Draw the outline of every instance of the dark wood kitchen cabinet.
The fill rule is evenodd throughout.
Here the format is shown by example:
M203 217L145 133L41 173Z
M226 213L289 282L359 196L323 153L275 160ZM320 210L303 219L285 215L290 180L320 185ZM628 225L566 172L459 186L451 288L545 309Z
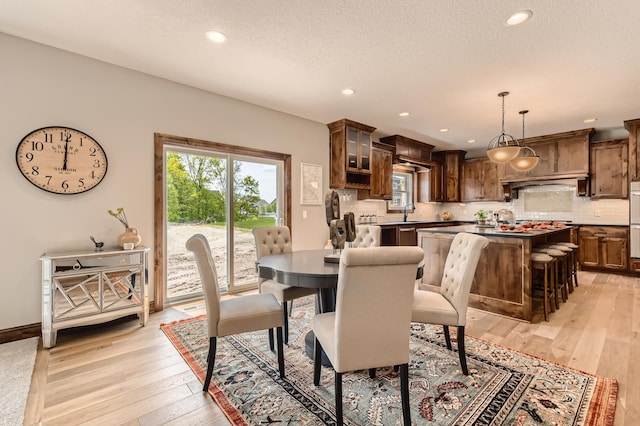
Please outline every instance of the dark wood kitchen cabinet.
M391 146L374 142L371 151L371 187L367 199L374 199L391 200L393 196L392 186L393 162L394 148ZM361 199L359 194L358 198Z
M590 138L595 129L589 128L585 129L522 139L521 142L534 149L540 158L538 165L531 170L525 172L517 171L510 167L505 168L506 173L502 181L513 182L536 180L544 180L552 178L561 178L587 176L589 172L589 146Z
M418 202L444 202L444 189L443 168L442 164L434 163L429 170L417 173L417 181L418 185L417 198Z
M624 125L629 134L629 172L628 176L630 181L636 181L640 180L640 118L631 120L624 121Z
M504 192L500 180L505 176L505 165L496 163L486 158L479 158L464 161L461 170L461 201L465 202L470 201L502 201L504 197Z
M580 267L591 268L598 268L623 271L628 269L628 227L618 226L580 226L578 234L579 254Z
M618 140L601 141L590 144L590 197L593 199L627 199L629 186L628 179L628 156L629 152L628 143L629 139L616 139Z
M371 134L375 131L373 127L346 119L327 124L330 131L330 188L337 189L350 189L371 190L371 159L372 143Z
M441 151L432 153L432 158L442 164L442 185L443 193L442 202L458 202L461 200L460 185L461 169L467 151L456 150L452 151Z

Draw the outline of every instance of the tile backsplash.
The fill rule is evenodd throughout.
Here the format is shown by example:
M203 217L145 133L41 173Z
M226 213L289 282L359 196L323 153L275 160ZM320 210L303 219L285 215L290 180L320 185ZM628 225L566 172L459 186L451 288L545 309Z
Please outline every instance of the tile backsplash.
M587 197L576 197L576 187L569 185L544 185L524 188L519 191L519 198L508 202L437 203L416 203L415 212L409 214L409 220L415 220L434 221L441 220L440 213L445 210L451 212L454 220L464 220L473 221L475 212L481 210L496 211L504 208L512 210L517 220L565 220L580 224L629 225L629 200L614 199L610 200L592 200ZM386 213L386 202L377 200L357 201L356 191L348 190L339 190L341 206L341 215L348 211L353 212L357 220L362 215L368 215L375 218L378 223L402 221L402 213Z

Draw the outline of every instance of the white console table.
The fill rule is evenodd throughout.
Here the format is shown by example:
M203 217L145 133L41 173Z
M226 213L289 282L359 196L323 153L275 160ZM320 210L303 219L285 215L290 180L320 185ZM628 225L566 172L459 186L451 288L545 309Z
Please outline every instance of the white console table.
M43 254L40 259L42 264L42 324L43 346L48 349L56 344L57 331L61 329L104 322L136 313L143 327L147 322L149 313L147 271L149 247L139 246L131 250L123 250L119 248L107 248L103 251L95 251L83 250Z

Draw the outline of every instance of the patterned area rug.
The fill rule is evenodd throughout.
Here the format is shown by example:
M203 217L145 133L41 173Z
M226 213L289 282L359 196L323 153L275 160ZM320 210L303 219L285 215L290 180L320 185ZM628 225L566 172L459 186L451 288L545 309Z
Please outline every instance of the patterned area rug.
M616 380L586 374L470 337L466 338L469 377L462 374L457 353L446 348L441 327L412 324L411 357L409 370L412 422L417 425L612 425L615 411L617 388ZM313 315L313 299L296 302L290 324L289 346L285 346L285 380L279 380L276 355L268 349L267 331L249 333L219 339L215 367L210 392L233 425L259 425L275 423L286 425L335 425L333 369L322 367L321 387L313 386L313 364L304 351L304 336L310 329L310 321ZM402 423L399 378L392 368L378 369L376 379L370 379L367 371L344 374L343 380L343 401L345 425L393 425ZM205 379L208 346L207 327L203 316L160 326L201 381Z

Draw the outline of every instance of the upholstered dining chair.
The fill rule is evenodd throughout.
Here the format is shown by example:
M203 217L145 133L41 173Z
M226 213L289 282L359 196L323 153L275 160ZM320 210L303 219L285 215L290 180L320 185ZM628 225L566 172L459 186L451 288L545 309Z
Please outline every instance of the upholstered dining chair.
M289 228L286 226L271 226L269 227L257 227L252 230L255 242L257 259L269 255L288 253L292 252L292 242ZM272 293L282 305L282 313L284 320L284 334L285 344L288 344L289 329L288 324L288 318L290 310L287 303L291 302L291 308L295 299L315 294L317 289L292 286L282 284L272 279L259 278L259 293Z
M261 330L270 330L276 328L277 351L279 374L282 379L285 375L282 331L283 323L281 307L273 294L255 294L221 300L219 290L215 266L207 239L201 234L195 234L186 241L186 248L193 252L197 265L205 298L209 339L209 348L207 360L207 372L202 391L208 391L214 367L215 361L217 338L230 335Z
M356 225L356 233L355 238L353 242L352 241L350 247L377 247L381 245L381 227L376 225L366 225Z
M439 293L430 291L415 290L412 312L412 322L443 325L446 344L449 350L452 350L449 332L449 326L457 326L457 338L460 363L464 375L468 375L465 350L464 336L467 308L470 290L482 250L490 243L488 239L478 235L467 233L457 233L453 240L446 259Z
M337 424L343 425L342 394L342 377L345 372L368 369L372 378L376 367L400 366L401 395L404 425L410 425L408 370L411 310L416 274L419 264L424 260L424 251L418 247L372 247L367 249L347 248L342 251L340 259L335 312L317 314L313 320L313 331L315 335L314 362L314 385L320 385L321 357L323 349L335 372L335 400Z

